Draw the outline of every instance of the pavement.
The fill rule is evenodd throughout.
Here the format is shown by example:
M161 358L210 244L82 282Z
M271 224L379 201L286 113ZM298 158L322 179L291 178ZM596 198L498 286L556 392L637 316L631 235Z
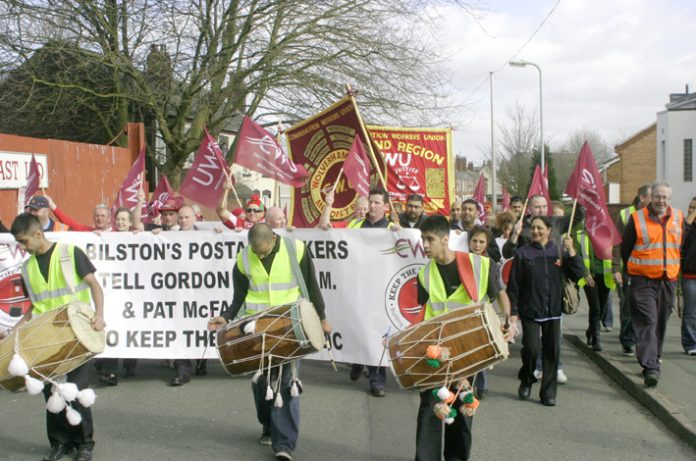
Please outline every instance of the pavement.
M595 363L598 367L657 418L671 431L691 447L696 448L696 393L693 388L696 383L696 357L686 355L681 345L681 320L675 311L669 319L662 357L661 374L658 386L654 388L644 388L642 370L635 356L629 357L623 355L621 345L618 338L619 324L619 301L617 293L613 291L613 302L614 327L612 332L601 332L602 352L594 352L587 346L585 334L588 324L588 307L582 293L580 309L576 314L564 317L564 338Z

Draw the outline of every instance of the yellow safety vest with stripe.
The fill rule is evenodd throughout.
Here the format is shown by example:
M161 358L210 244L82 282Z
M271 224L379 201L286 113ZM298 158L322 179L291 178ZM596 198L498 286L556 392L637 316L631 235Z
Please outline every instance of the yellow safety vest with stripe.
M587 271L591 274L591 257L590 259L591 242L586 232L582 231L576 231L576 239L579 243L584 264ZM610 289L614 289L616 285L613 277L612 266L612 259L602 259L603 275L605 286ZM584 277L577 282L580 288L584 287L587 283Z
M303 242L287 238L275 237L280 239L280 245L272 263L270 275L266 270L258 256L251 250L250 246L245 247L238 255L236 264L240 272L249 279L249 286L245 301L245 315L252 315L259 311L272 307L292 303L300 298L300 288L294 276L291 265L288 246L294 246L298 263L302 260L305 250L305 246Z
M636 207L632 205L628 207L621 210L620 211L620 217L624 226L628 223L628 219L633 212L636 211Z
M460 308L474 303L461 281L458 288L448 297L439 269L434 261L430 260L419 272L418 277L419 281L428 293L429 297L425 307L424 321L454 309ZM488 286L488 279L490 268L490 259L487 257L469 253L469 258L472 266L478 292L482 301L486 299L486 294Z
M355 219L354 219L348 223L347 228L361 228L365 220L365 218L357 218ZM388 222L388 227L386 228L390 228L394 227L392 222Z
M63 306L76 299L87 304L91 304L91 295L88 285L77 273L74 254L75 249L74 245L67 245L73 271L69 274L64 274L61 264L60 257L61 244L56 244L49 263L48 282L41 273L36 257L33 255L23 264L22 273L33 307L33 314L40 315ZM73 277L73 282L75 289L74 295L65 281L65 277Z

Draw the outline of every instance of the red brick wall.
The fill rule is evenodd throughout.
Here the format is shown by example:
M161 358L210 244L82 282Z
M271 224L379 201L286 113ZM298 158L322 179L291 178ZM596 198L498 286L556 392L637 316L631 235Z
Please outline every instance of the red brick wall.
M99 203L111 204L126 175L139 152L138 146L142 145L143 135L142 124L129 124L129 148L124 148L47 139L32 138L12 135L0 134L0 151L34 153L47 155L49 182L46 194L50 195L59 206L77 220L86 224L91 224L93 206ZM9 227L13 220L17 210L17 189L1 189L0 194L0 219Z

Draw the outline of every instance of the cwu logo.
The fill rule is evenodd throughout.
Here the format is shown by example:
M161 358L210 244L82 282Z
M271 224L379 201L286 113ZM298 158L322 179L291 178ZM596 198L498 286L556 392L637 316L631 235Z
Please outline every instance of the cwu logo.
M417 275L424 264L420 263L414 263L401 268L399 271L392 276L387 285L385 292L385 305L386 313L391 323L399 330L407 328L416 322L419 318L423 307L418 304L418 300Z

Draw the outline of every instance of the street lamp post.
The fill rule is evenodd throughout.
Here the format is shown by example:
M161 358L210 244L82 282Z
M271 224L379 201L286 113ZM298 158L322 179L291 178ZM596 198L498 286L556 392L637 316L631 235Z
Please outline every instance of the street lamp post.
M545 163L544 147L543 124L543 109L542 86L542 73L540 68L537 64L523 60L516 61L509 61L509 65L519 67L532 66L536 68L539 74L539 81L540 121L540 144L541 142L540 151L540 159L541 165L540 167L542 174L544 173Z

